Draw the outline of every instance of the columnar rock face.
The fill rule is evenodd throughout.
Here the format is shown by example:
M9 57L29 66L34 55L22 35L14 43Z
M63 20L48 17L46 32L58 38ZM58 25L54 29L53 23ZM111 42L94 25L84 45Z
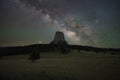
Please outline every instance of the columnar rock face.
M56 32L54 39L54 42L57 43L63 41L65 41L64 34L61 32Z
M55 35L54 39L51 43L51 44L58 45L66 45L67 43L65 40L65 38L63 32L57 31Z

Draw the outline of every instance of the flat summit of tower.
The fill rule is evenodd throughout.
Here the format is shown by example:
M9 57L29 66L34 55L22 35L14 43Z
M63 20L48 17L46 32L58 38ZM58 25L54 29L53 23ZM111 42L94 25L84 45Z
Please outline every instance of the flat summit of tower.
M57 31L55 35L54 39L51 43L51 44L56 45L66 45L67 43L65 40L64 33L59 31Z

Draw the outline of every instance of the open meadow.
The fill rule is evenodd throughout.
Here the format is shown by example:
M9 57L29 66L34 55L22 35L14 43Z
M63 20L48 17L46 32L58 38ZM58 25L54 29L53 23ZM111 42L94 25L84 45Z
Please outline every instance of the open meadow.
M1 57L0 60L0 80L120 80L120 55L115 55L99 53L89 52L82 51L78 52L76 51L74 51L67 54L62 54L58 52L50 52L46 53L44 52L40 54L41 56L42 57L34 62L28 60L29 55L23 55L9 56Z

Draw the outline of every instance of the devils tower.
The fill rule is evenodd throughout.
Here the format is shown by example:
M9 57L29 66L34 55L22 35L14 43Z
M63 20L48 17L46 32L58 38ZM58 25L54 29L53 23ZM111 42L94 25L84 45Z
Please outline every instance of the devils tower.
M65 40L64 33L59 31L57 31L55 35L54 39L51 43L51 44L56 45L67 45L67 42Z

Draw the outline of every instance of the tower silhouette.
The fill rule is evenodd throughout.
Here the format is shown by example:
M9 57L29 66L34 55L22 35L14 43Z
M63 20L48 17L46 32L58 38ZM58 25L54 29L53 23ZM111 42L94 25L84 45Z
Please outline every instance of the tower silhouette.
M65 38L63 32L57 31L55 35L54 40L49 44L58 45L67 45L67 41L66 43Z

